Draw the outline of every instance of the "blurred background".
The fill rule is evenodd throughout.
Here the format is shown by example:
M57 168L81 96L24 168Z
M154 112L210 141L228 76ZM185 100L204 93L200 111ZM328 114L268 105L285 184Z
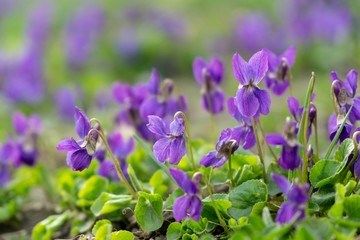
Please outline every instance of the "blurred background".
M332 111L331 106L329 72L335 70L343 79L350 68L359 69L360 61L360 1L325 0L255 1L250 0L238 1L167 1L163 0L145 1L69 1L45 1L0 0L0 122L0 140L5 139L11 128L11 113L15 110L21 110L27 114L36 113L42 117L45 125L44 135L52 152L58 141L73 130L73 106L77 105L86 111L90 117L97 117L106 124L112 124L118 108L111 95L111 86L117 81L132 83L148 80L153 67L157 68L162 78L173 78L177 85L177 92L182 93L188 98L190 119L195 136L206 137L208 125L202 123L209 116L200 106L200 91L192 73L192 62L197 55L206 58L219 57L226 67L225 80L222 86L228 97L235 95L238 83L233 77L231 69L231 57L237 51L246 59L262 48L267 48L279 55L290 46L297 47L297 56L292 72L292 94L303 102L306 87L312 71L317 75L315 103L319 110L323 142L327 143L327 118ZM282 131L285 116L289 115L286 103L288 93L281 97L272 96L271 114L263 119L267 132ZM215 119L219 127L216 134L220 133L221 128L235 126L236 122L225 111Z

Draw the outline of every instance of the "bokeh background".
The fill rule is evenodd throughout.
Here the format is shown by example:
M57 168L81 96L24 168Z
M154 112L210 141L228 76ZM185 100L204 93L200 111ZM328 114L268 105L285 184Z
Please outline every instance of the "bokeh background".
M163 78L172 78L177 84L176 91L188 97L191 126L195 136L209 138L208 114L200 108L200 91L192 73L192 62L197 55L208 59L215 56L221 58L227 68L223 87L228 97L236 95L237 83L231 72L231 57L237 51L246 59L261 48L267 48L280 55L288 46L295 46L297 50L296 62L292 72L292 91L281 97L273 97L270 115L262 119L267 132L281 131L288 112L286 102L288 96L293 95L303 102L306 87L312 71L316 73L317 79L315 91L317 95L315 102L318 108L321 144L328 144L327 133L327 119L332 111L329 74L334 69L343 77L351 68L360 69L360 1L323 0L255 1L250 0L236 1L167 1L163 0L145 1L73 1L69 0L55 1L44 1L0 0L0 141L4 140L11 130L11 113L19 109L27 114L36 113L42 117L45 125L43 137L50 152L55 152L55 146L60 139L69 135L73 130L73 106L77 105L85 110L90 117L97 117L108 126L112 124L119 107L111 97L111 86L117 81L132 83L148 80L153 67L157 68ZM214 135L218 136L222 128L236 125L235 121L225 112L215 118L218 128Z

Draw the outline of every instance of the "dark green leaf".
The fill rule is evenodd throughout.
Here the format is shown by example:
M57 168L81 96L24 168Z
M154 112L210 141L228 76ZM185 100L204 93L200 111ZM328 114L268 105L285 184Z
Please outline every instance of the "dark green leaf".
M176 240L181 238L182 233L181 226L182 226L181 223L176 222L172 222L168 227L167 229L166 236L168 240Z
M248 216L251 212L253 207L256 203L262 202L266 202L268 193L266 184L265 184L259 180L250 180L237 187L232 190L229 195L229 199L232 204L232 207L228 209L229 214L236 219L244 216Z

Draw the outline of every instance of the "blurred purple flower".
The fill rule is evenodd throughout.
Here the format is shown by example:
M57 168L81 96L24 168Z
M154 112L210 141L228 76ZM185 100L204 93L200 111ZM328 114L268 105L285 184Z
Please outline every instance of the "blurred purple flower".
M12 142L8 141L0 145L0 187L4 186L9 182L11 177L9 168L11 164L11 160L14 159L18 158L17 153L18 155L18 151L16 148L16 144L15 146Z
M203 156L200 161L200 165L202 165L206 167L213 166L214 168L218 168L225 164L225 163L230 157L238 148L239 146L240 140L243 136L243 128L239 127L235 127L237 128L230 129L228 128L222 131L220 136L216 145L216 150L210 152Z
M67 152L67 165L71 167L73 171L81 171L89 167L94 154L96 150L96 145L98 137L97 133L90 134L92 136L88 136L89 130L93 129L87 117L84 112L80 109L76 107L75 110L75 130L77 134L80 138L80 140L76 141L72 138L68 139L64 139L59 142L57 149L59 151ZM98 130L98 125L93 128Z
M166 79L160 84L160 77L156 69L153 69L150 77L148 81L148 91L150 95L148 97L141 105L140 110L140 114L143 120L146 121L149 115L155 115L161 118L165 118L169 116L173 116L176 112L181 111L186 112L187 107L187 103L185 97L181 96L177 99L173 96L173 92L174 84L172 80Z
M345 108L346 112L353 106L349 115L349 119L351 123L355 123L355 121L360 120L360 99L354 95L356 95L358 76L358 72L353 69L348 72L346 77L347 81L346 83L340 79L335 71L332 71L330 75L330 79L333 85L333 90L336 97L337 103L340 108Z
M202 206L201 200L198 195L199 190L196 182L191 181L188 174L178 169L170 168L170 173L178 185L185 193L185 195L176 199L173 208L173 212L175 220L179 222L183 219L193 218L197 222L201 216Z
M151 115L147 117L149 122L147 125L149 130L160 138L153 144L153 150L155 157L159 162L164 163L168 158L170 163L171 164L178 164L181 159L186 153L185 136L184 138L185 130L184 119L179 116L174 119L170 124L170 126L165 123L159 116Z
M112 94L115 101L121 105L123 109L119 113L116 120L117 123L124 123L128 125L133 126L140 135L145 139L149 141L153 139L153 134L148 130L146 126L146 122L141 118L140 113L140 106L148 96L148 89L146 85L141 83L131 86L127 84L119 83L115 83L112 88Z
M68 88L59 88L55 94L54 100L59 117L64 120L73 120L74 116L76 103L75 98L75 96L72 90Z
M286 122L283 136L279 134L267 134L265 137L267 144L273 145L282 146L281 156L278 161L278 165L285 170L294 170L300 166L301 160L298 149L300 145L297 140L297 136L295 132L295 127L288 117Z
M296 184L292 184L283 176L275 174L272 174L272 177L279 188L287 199L287 202L283 202L277 214L276 218L276 222L280 224L284 224L288 223L288 224L294 221L303 219L305 216L305 210L308 199L309 184L307 183L302 186Z
M104 26L105 22L105 17L104 10L100 6L96 5L82 5L75 13L68 23L65 30L65 51L66 57L70 67L73 69L77 69L82 67L85 61L90 57L91 53Z
M12 116L12 122L14 130L18 136L14 139L10 139L8 143L13 144L13 151L17 152L12 154L12 158L13 164L17 167L23 164L31 166L35 164L38 157L37 140L38 136L42 131L42 123L40 117L36 115L33 115L28 118L20 112L14 112Z
M267 91L259 88L257 86L265 75L268 69L268 58L266 52L263 50L256 53L250 58L249 62L247 62L237 53L234 54L232 62L233 69L233 73L236 80L239 81L240 85L235 98L236 104L241 114L246 117L253 117L259 115L260 113L266 115L269 113L271 101L270 96Z
M289 86L291 76L290 69L293 65L295 61L296 50L294 47L290 47L282 54L278 58L275 54L269 50L267 50L269 64L269 68L265 79L265 83L266 87L270 89L276 95L282 95L286 91Z
M44 77L43 70L42 53L36 49L27 48L25 54L15 61L9 64L7 64L6 69L4 76L4 81L3 90L4 94L10 101L18 103L20 102L25 103L33 104L38 103L42 100L44 93Z
M224 73L224 68L222 63L219 59L213 58L208 64L203 58L197 57L193 62L193 73L195 78L199 84L202 88L201 93L202 91L202 98L201 103L204 109L214 115L222 112L224 107L225 97L224 93L219 86L222 81Z

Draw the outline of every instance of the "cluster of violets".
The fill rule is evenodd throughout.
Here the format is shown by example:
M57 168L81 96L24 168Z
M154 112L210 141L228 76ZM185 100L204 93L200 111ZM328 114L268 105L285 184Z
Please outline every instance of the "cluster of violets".
M20 112L14 112L12 118L13 127L15 134L13 135L9 135L4 143L0 145L0 186L4 186L10 181L11 177L11 168L17 168L24 165L29 166L34 166L39 156L38 143L38 138L42 131L42 123L40 117L36 115L32 115L27 117Z
M235 97L226 98L220 86L224 75L224 68L222 62L215 58L208 62L199 57L194 60L193 67L194 77L201 87L201 106L211 115L215 115L223 111L227 102L228 113L239 123L235 128L222 130L214 150L204 155L199 161L200 166L218 168L223 166L240 146L244 149L250 149L258 142L257 133L261 127L260 116L269 114L271 102L268 90L260 88L259 84L265 77L265 85L276 97L284 94L290 86L291 68L295 61L296 49L291 47L278 57L269 50L262 50L254 54L247 63L238 53L234 54L232 61L233 74L239 85ZM168 171L185 194L174 201L173 212L176 221L191 218L198 220L201 214L201 173L195 173L191 179L188 173L174 167L188 153L195 172L196 165L192 158L186 114L187 104L184 96L173 95L174 82L168 78L161 82L158 72L154 68L147 84L140 83L133 86L119 82L114 84L112 89L113 97L120 104L121 109L116 118L116 125L126 124L133 127L137 134L153 144L154 157L161 163L165 163L168 159L171 166ZM80 139L63 139L56 148L67 153L67 164L75 171L81 171L88 168L94 157L100 162L98 173L103 176L118 180L121 175L125 175L124 182L128 178L126 158L134 150L134 139L125 141L119 131L115 131L106 137L98 121L93 119L89 120L82 110L75 108L75 129ZM298 141L299 128L304 109L296 98L288 96L288 106L291 116L286 119L283 134L263 134L266 144L280 146L281 150L277 163L285 171L293 171L302 167L302 161L299 150L303 149L311 160L313 149L305 149ZM340 142L351 135L356 121L360 119L359 100L356 96L357 80L357 71L351 70L347 76L347 82L340 80L335 72L331 73L333 96L336 115L331 117L329 123L329 133L331 141L343 122L348 111L350 116L343 129L339 138ZM282 176L274 174L272 176L286 200L280 207L275 220L280 224L289 223L304 218L308 197L309 185L291 182ZM306 130L306 141L312 135L317 116L317 109L313 103L315 95L310 100ZM113 161L105 159L109 150L119 164L121 170L116 169ZM359 176L357 165L355 163L355 175ZM259 153L260 160L264 163Z

